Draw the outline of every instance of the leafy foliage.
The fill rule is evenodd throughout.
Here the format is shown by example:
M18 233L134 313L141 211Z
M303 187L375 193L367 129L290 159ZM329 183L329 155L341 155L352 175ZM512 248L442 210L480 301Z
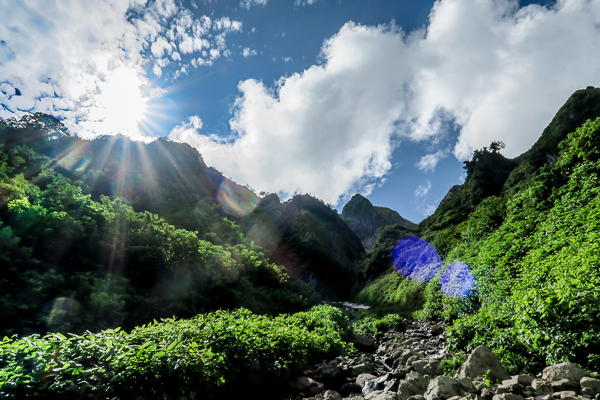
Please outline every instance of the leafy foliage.
M289 368L302 365L315 357L330 356L353 348L342 340L349 332L349 323L340 310L329 306L318 306L308 311L292 315L284 314L272 318L254 314L247 310L219 311L184 320L169 319L140 326L127 333L118 328L94 334L87 332L80 336L73 334L52 334L41 337L37 335L21 338L4 338L0 345L0 395L5 398L40 397L75 398L91 392L112 398L154 398L175 399L201 396L219 397L241 390L248 390L248 386L282 374Z

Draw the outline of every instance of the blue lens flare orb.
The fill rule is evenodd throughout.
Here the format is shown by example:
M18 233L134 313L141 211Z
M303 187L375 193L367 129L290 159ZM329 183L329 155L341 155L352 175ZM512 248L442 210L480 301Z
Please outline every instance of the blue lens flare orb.
M441 268L442 264L442 260L432 244L422 239L415 237L408 237L401 240L395 247L393 251L393 258L394 266L401 275L408 279L428 282L435 277Z
M450 297L468 297L473 291L475 287L475 278L471 271L469 266L463 262L455 261L447 266L442 274L440 288L443 294Z

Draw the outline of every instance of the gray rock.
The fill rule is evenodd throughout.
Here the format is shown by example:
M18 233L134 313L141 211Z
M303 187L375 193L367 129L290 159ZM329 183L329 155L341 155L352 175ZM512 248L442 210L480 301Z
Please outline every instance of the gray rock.
M565 379L572 381L578 384L585 375L585 371L576 364L572 363L562 363L552 366L548 367L543 370L542 379L551 382L559 381Z
M394 376L399 379L404 379L409 372L413 370L412 367L402 366L397 367L399 368L394 369L393 374L394 372Z
M413 367L414 371L418 372L418 373L423 375L426 374L425 369L425 368L429 362L428 360L415 360L417 361L413 361L410 365Z
M536 396L533 398L536 400L548 400L552 399L553 396L549 394L544 394L546 395L542 395Z
M559 395L561 399L572 398L577 398L577 393L574 391L562 391L555 394L555 398L557 394L558 395Z
M537 392L543 394L550 394L554 393L554 390L551 385L547 382L543 380L539 379L534 379L531 384L531 385L534 389Z
M593 378L589 377L583 377L580 381L580 386L584 389L588 389L595 394L600 392L600 380L598 379Z
M550 382L551 385L555 392L558 392L571 390L578 389L579 387L579 381L577 381L565 378L566 379L553 380L555 381Z
M405 365L408 366L412 366L412 363L418 360L419 360L420 357L418 355L414 355L409 358L408 359Z
M495 394L493 388L489 387L486 387L481 390L481 396L486 399L492 399Z
M378 391L371 392L370 394L364 397L364 400L399 400L398 396L395 393L378 390Z
M405 381L400 381L399 386L397 393L398 397L402 400L406 400L410 397L417 395L422 395L425 393L424 392L413 384L409 382Z
M445 400L450 398L454 396L460 396L462 387L459 382L453 379L447 377L443 375L441 375L430 381L426 392L424 396L427 400Z
M524 400L522 396L513 394L511 393L505 393L501 394L498 394L494 396L492 400Z
M502 381L502 385L506 386L510 386L512 390L518 389L519 388L519 384L518 379L512 378L511 379L505 380Z
M461 378L474 378L481 375L482 376L489 370L488 378L493 382L510 379L511 377L501 363L494 353L484 346L479 346L470 354L467 360L460 368L456 374L454 379Z
M406 400L426 400L426 398L424 396L420 395L415 395L410 397Z
M336 391L330 390L328 390L323 393L323 398L326 400L341 400L343 399L341 395Z
M412 371L407 374L405 378L405 381L410 383L412 384L420 390L419 394L423 394L427 390L429 382L419 373L415 371Z
M363 363L365 364L360 364L355 366L351 368L351 375L356 377L357 376L364 373L372 373L374 369L373 365L370 363Z
M409 359L410 358L417 355L413 350L406 350L404 351L403 351L399 359L400 359L400 364L403 365L408 365L406 364Z
M309 393L314 395L320 393L324 390L324 385L321 383L310 378L306 376L298 377L295 381L290 382L291 386L296 389L300 392Z
M357 376L355 381L359 386L363 387L365 382L368 381L373 380L377 378L376 376L369 373L363 373Z
M535 379L532 375L524 374L518 374L520 375L515 375L511 378L517 380L518 384L527 386L531 385L534 379Z
M362 335L354 333L350 339L350 340L355 346L357 350L368 353L374 352L377 350L377 346L374 341Z
M497 394L502 394L511 393L513 390L512 386L508 385L498 385L493 388L494 393Z
M457 380L460 384L465 392L470 393L474 393L472 394L478 393L478 391L474 385L473 381L467 378L459 378L461 379L457 379Z
M400 383L399 379L394 378L390 380L386 382L385 381L385 385L383 389L384 391L397 392L399 388L399 383Z
M425 374L432 376L435 376L443 374L442 373L439 368L441 362L436 360L432 361L431 361L425 366L424 370Z
M477 380L472 382L474 386L478 393L482 393L480 392L485 388L487 388L487 385L482 381Z

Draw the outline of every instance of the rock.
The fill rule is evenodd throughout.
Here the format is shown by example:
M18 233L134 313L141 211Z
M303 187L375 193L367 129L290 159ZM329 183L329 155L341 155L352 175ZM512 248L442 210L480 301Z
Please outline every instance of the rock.
M511 379L505 380L502 381L502 385L506 386L510 386L513 390L519 388L519 384L518 379L512 378Z
M520 375L515 375L511 377L511 378L516 380L518 384L527 386L531 385L534 379L536 379L532 376L527 374L518 374Z
M478 393L478 391L471 380L467 378L461 378L457 380L462 387L465 392L470 393L474 393L472 394Z
M374 369L373 364L369 363L364 363L355 366L351 368L351 375L356 377L357 376L364 373L372 373Z
M373 380L366 381L363 387L362 393L364 397L365 396L370 393L374 391L383 390L386 384L386 382L394 378L393 374L389 373L379 377Z
M404 379L409 372L413 370L412 367L402 366L400 366L393 371L395 377L399 379Z
M424 374L430 375L431 376L435 376L443 374L441 373L443 372L439 370L439 367L441 362L439 361L431 361L425 366L424 370Z
M445 400L450 398L454 396L460 396L462 387L459 382L453 379L447 377L443 375L441 375L430 381L426 392L424 396L427 400Z
M512 386L508 385L498 385L493 388L494 393L497 394L503 394L510 393L513 391Z
M600 380L595 378L587 377L584 376L580 381L580 385L582 389L589 389L589 391L595 393L593 394L600 393Z
M357 377L355 381L357 385L358 385L362 388L363 387L365 382L376 379L377 377L374 375L367 373L362 373Z
M563 379L555 380L550 383L552 387L555 392L565 391L573 389L578 389L579 387L579 381L568 379L564 378L566 379Z
M384 391L397 392L399 388L399 383L400 383L399 379L393 378L385 383L384 390L383 388Z
M485 388L487 388L487 385L482 381L477 380L472 382L474 386L478 393L482 393L480 392Z
M536 392L544 394L550 394L554 393L554 390L551 385L547 382L543 380L539 379L534 379L531 384L531 385L536 391Z
M564 379L575 382L578 385L581 380L585 375L585 371L576 364L572 363L562 363L552 366L548 367L544 369L542 375L542 379L551 382L559 381Z
M329 362L331 363L324 364L317 369L316 372L318 374L324 379L326 380L330 380L338 378L341 376L341 372L335 362Z
M349 383L342 385L339 391L339 392L344 398L348 397L352 394L357 394L362 392L362 385L359 385L355 383Z
M421 389L417 387L413 384L409 382L405 381L401 381L397 392L398 397L402 400L406 400L410 397L417 395L422 395L425 393Z
M367 353L372 353L377 350L377 346L374 341L366 337L366 336L354 333L350 339L351 342L354 343L356 350Z
M414 355L409 358L408 359L405 365L408 366L412 366L412 363L420 359L418 355Z
M398 396L395 393L378 390L378 391L371 392L370 394L364 397L364 400L399 400Z
M406 400L426 400L426 398L424 396L420 395L415 395L410 397Z
M328 390L323 393L323 398L326 400L341 400L343 399L341 395L337 392L332 390Z
M511 393L505 393L501 394L498 394L494 396L492 400L524 400L522 396L513 394Z
M577 398L577 393L574 391L562 391L558 393L557 393L560 397L561 399L572 398ZM556 394L555 395L556 397Z
M546 395L535 396L534 399L537 400L548 400L552 399L552 395L548 394L544 394Z
M510 379L511 377L501 363L494 353L484 346L479 346L470 354L467 360L460 368L456 374L454 379L461 378L474 378L480 375L483 376L489 369L488 377L493 382Z
M415 386L421 392L418 394L423 394L427 390L429 382L419 373L415 371L412 371L407 374L405 378L405 381Z
M407 365L407 361L412 357L418 355L412 350L406 350L404 351L403 351L399 359L400 359L400 364L403 365Z
M492 399L495 394L493 389L490 387L486 387L481 390L481 396L486 399Z
M428 360L416 360L411 363L411 365L415 371L421 374L422 375L426 374L425 369L425 368L429 362Z
M324 385L321 383L310 378L306 376L298 377L295 381L290 382L291 386L296 389L300 392L306 393L310 393L314 395L320 393L324 390Z

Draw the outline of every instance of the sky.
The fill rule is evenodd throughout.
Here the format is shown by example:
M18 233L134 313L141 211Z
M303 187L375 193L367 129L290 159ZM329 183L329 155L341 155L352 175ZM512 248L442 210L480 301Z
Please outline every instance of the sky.
M59 117L71 132L89 140L100 135L119 134L147 142L163 136L196 147L206 163L242 185L248 185L257 192L278 193L284 200L297 193L314 195L340 210L355 192L365 195L374 205L392 208L415 223L432 213L451 186L464 182L463 162L475 150L498 140L505 142L504 156L514 157L529 149L566 99L576 90L600 84L600 0L517 1L509 0L123 0L0 0L0 117L6 119L40 111Z

